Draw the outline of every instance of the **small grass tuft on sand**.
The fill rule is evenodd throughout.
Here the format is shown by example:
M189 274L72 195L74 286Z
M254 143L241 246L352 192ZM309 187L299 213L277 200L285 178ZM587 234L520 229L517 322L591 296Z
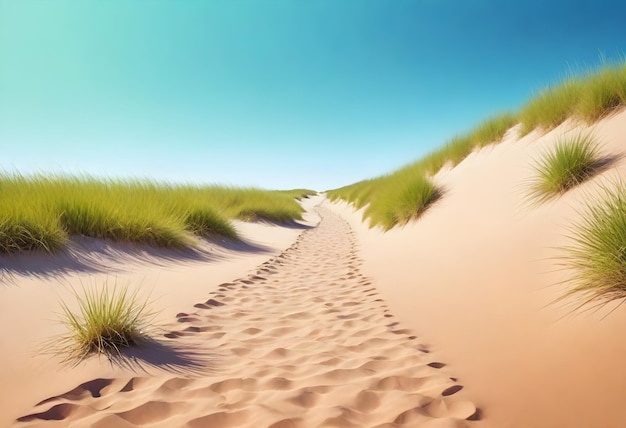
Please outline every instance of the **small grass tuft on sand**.
M538 200L546 200L562 194L591 177L599 170L600 160L598 145L592 135L584 133L579 133L574 136L559 139L553 149L543 154L535 165L536 177L531 188L531 196Z
M99 287L83 288L81 294L74 292L78 307L78 311L73 311L66 302L61 302L62 310L62 321L68 330L67 335L63 337L60 343L66 361L79 362L93 354L100 354L112 359L119 357L124 349L139 345L148 338L146 331L153 316L148 310L148 302L139 298L137 291L129 291L128 285L120 286L116 284L112 286L106 283Z
M518 114L519 119L522 125L520 131L521 136L526 135L536 128L551 129L559 125L567 119L571 117L576 113L578 104L583 92L583 82L578 78L571 77L542 91L529 100Z
M384 230L388 230L397 225L404 225L413 219L417 219L440 197L441 193L431 180L423 175L418 175L411 177L401 177L405 180L396 180L392 190L380 195L378 199L366 209L365 215L371 219L372 224L381 226Z
M570 238L573 244L566 248L563 265L567 268L572 269L574 274L570 282L572 286L566 295L581 294L585 297L583 303L596 302L604 303L616 299L622 299L626 297L626 187L622 181L610 187L604 186L602 190L602 195L599 201L588 203L581 221L571 229Z

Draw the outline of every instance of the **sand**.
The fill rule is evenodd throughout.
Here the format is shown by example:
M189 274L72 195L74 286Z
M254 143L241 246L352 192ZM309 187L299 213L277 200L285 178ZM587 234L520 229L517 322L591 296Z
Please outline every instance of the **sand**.
M315 427L319 426L352 427L470 427L479 412L437 354L394 317L370 280L359 271L361 263L349 223L327 209L319 208L318 219L298 230L290 247L260 264L249 272L212 287L197 285L196 298L180 303L165 299L180 311L168 320L164 315L157 343L129 354L112 366L104 359L93 358L78 367L62 367L54 356L39 366L15 359L9 364L19 373L8 373L12 387L4 390L2 413L7 425L19 427L43 426L146 427ZM25 294L33 291L19 283L7 290ZM188 274L199 267L188 262L176 261ZM25 324L39 324L31 311ZM15 343L24 337L11 337Z
M279 227L271 224L238 222L236 226L246 243L202 243L196 251L165 251L135 246L115 245L101 241L85 239L75 241L65 254L52 256L27 254L18 256L0 258L0 323L7 327L0 336L0 377L8 387L0 389L0 427L9 426L17 418L27 413L35 403L98 376L114 376L117 371L104 360L93 358L74 368L65 367L58 358L48 355L46 347L49 341L63 334L66 330L59 322L60 298L71 305L74 301L70 291L109 283L127 284L140 289L140 295L152 301L151 308L157 312L155 323L160 330L173 320L178 312L192 308L196 299L217 288L218 283L229 281L242 275L289 247L306 227L314 226L319 219L310 209L302 225L298 227ZM315 200L305 200L308 208L315 204Z
M554 303L565 291L563 283L572 274L557 267L570 227L580 219L584 203L595 199L600 185L620 180L626 172L626 112L619 112L589 128L569 121L549 133L534 132L520 139L513 128L503 143L475 152L453 169L446 168L433 178L445 189L444 196L418 220L385 233L362 222L362 213L343 203L331 203L322 197L306 200L306 221L288 228L265 224L237 224L246 234L246 244L205 243L194 252L163 252L86 240L76 241L67 256L26 256L0 259L3 285L0 289L1 346L0 374L5 386L0 393L0 426L143 427L483 427L487 428L626 427L626 406L621 405L626 384L626 341L621 340L626 322L626 306L614 301L596 311L575 310L576 298ZM158 341L111 364L104 358L92 357L75 367L64 366L59 355L45 355L43 344L64 332L55 319L59 298L68 299L71 287L99 286L106 281L128 282L154 297L159 314L152 333ZM603 144L603 154L618 157L606 172L557 199L540 205L529 203L527 196L533 162L563 134L591 130Z
M441 358L463 383L468 394L483 411L481 426L497 428L516 427L626 427L626 407L622 404L626 381L626 343L623 332L626 324L626 307L614 302L596 311L572 310L578 301L570 299L558 304L553 302L563 294L564 287L558 285L572 274L559 268L557 258L564 253L559 250L568 244L568 229L580 219L584 203L595 198L602 183L609 184L626 176L626 162L622 158L599 176L553 201L537 206L527 201L528 184L533 175L532 164L546 148L553 147L558 136L583 130L594 133L603 144L602 154L622 156L626 153L626 111L603 120L590 128L569 122L546 134L534 132L519 140L512 131L502 144L472 154L455 168L443 171L434 178L445 190L445 195L419 220L386 233L368 227L361 222L362 211L356 212L344 203L324 205L348 219L354 230L364 263L361 270L373 281L399 322L412 329L441 353Z

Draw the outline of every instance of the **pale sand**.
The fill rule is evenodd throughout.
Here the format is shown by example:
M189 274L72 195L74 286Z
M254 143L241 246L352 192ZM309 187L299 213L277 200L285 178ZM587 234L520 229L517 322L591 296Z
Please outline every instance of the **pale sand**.
M156 325L165 326L182 310L188 310L199 297L217 288L218 284L241 276L291 245L303 229L280 227L268 224L236 222L237 230L249 244L228 244L229 249L219 245L204 243L197 252L178 252L144 249L133 246L109 245L93 240L82 240L68 256L27 255L0 258L0 325L6 326L0 338L0 376L5 386L0 391L0 427L8 426L18 417L27 413L35 403L98 376L114 376L117 371L108 367L106 360L92 359L74 368L61 366L60 359L44 354L44 347L50 340L64 333L65 329L58 321L60 309L59 300L63 299L70 304L74 301L68 290L114 282L139 287L142 295L154 301L151 307L159 312L155 321ZM308 211L303 225L315 225L319 219L311 209L319 200L311 198L303 202Z
M163 259L163 254L129 255L128 249L97 253L84 267L66 262L42 266L18 259L10 282L0 288L0 318L4 325L0 373L5 385L0 396L0 426L155 426L250 426L299 427L320 426L495 427L626 427L626 407L621 404L626 381L626 341L620 340L626 320L626 308L610 304L597 313L580 312L570 315L571 306L551 304L564 290L559 284L569 273L556 270L555 258L584 201L590 199L600 184L624 176L626 164L622 158L599 177L557 200L536 207L525 200L533 160L561 134L576 128L570 122L545 135L535 132L518 141L512 132L503 143L471 155L454 169L443 171L435 177L447 193L418 221L386 233L368 229L348 205L322 202L320 226L308 230L264 225L245 225L253 245L238 252L208 245L193 261L188 253ZM158 298L161 346L141 352L123 368L94 357L75 368L61 366L58 357L33 355L40 345L64 330L53 321L59 297L68 297L63 284L77 285L80 279L97 283L112 276L138 284ZM626 117L624 111L592 127L609 155L625 155ZM318 223L311 210L309 225ZM319 199L308 201L310 209Z
M498 428L515 427L626 427L626 407L623 402L626 385L626 341L623 336L626 323L626 304L609 313L619 302L608 305L598 312L571 312L572 305L550 304L563 293L563 288L555 285L568 278L568 273L558 269L554 258L568 241L564 238L586 200L591 200L600 185L626 176L626 162L622 159L598 177L554 201L535 207L526 200L528 182L532 177L531 163L545 149L553 146L557 136L576 128L572 122L544 135L534 132L518 141L512 132L503 143L473 154L455 168L438 173L436 180L447 192L420 220L386 233L368 229L361 221L361 212L356 213L345 204L324 204L349 220L355 231L363 259L363 273L371 278L398 320L440 351L442 360L446 361L476 405L484 410L481 426ZM604 155L626 155L626 112L621 112L590 127L604 144Z
M322 207L320 224L312 229L290 229L286 236L294 245L270 258L267 253L245 256L233 261L233 254L224 254L225 260L195 263L178 261L164 263L167 269L156 268L148 261L132 269L133 275L141 272L148 287L156 277L163 285L152 292L163 295L160 342L121 361L122 367L109 365L105 359L93 358L75 368L60 366L58 357L33 357L28 348L61 331L42 322L55 305L53 278L18 277L13 285L2 288L3 320L11 334L3 338L2 374L5 384L0 401L3 426L148 427L306 427L325 426L348 427L458 427L473 426L477 411L462 384L429 347L394 317L370 280L360 273L360 258L348 222ZM73 275L57 273L54 278L65 277L70 283ZM250 271L259 256L266 260ZM215 265L231 266L216 273ZM275 227L271 233L284 233ZM150 269L158 271L153 278Z

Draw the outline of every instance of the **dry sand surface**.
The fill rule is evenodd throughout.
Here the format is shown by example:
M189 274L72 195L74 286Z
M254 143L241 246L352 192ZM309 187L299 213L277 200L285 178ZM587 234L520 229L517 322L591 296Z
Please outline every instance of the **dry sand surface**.
M441 172L434 178L444 189L444 196L417 221L385 233L367 226L350 206L314 198L307 201L307 223L289 228L258 224L242 224L248 243L232 249L208 244L193 253L162 254L140 249L112 247L95 242L78 244L68 255L53 259L32 255L0 260L4 285L0 288L1 358L0 426L191 427L399 427L574 428L626 426L626 406L622 405L626 381L626 340L622 340L626 317L626 307L614 302L596 311L572 310L578 302L574 299L554 303L566 289L561 283L572 275L557 266L570 227L580 219L585 202L595 199L600 185L615 182L626 174L626 111L595 124L591 129L603 144L603 154L618 157L604 173L555 200L537 205L527 199L533 162L562 135L583 129L571 121L544 135L536 131L518 140L514 129L501 144L474 153L456 167ZM97 285L111 278L136 284L156 298L159 344L131 353L115 365L102 358L91 358L74 368L61 365L59 356L38 355L43 343L64 331L54 318L59 298L68 298L68 289L84 283Z
M102 285L106 282L124 284L139 288L142 297L149 297L154 303L150 306L159 313L154 321L159 326L167 325L182 310L187 310L199 296L216 289L218 284L232 279L244 274L291 245L303 229L295 227L289 228L260 223L238 223L236 227L247 243L202 244L197 251L185 252L155 250L133 246L111 245L101 241L87 239L74 242L64 254L52 256L27 254L15 257L0 257L0 325L7 326L0 337L0 378L5 386L0 391L0 427L10 426L16 418L25 414L39 401L98 376L115 376L118 370L109 366L106 362L95 358L72 369L60 365L60 359L46 354L47 343L67 331L58 321L60 309L59 300L63 299L71 306L74 301L70 290ZM306 224L313 225L320 219L309 209L318 202L312 199L304 201L309 212L305 216Z
M271 258L267 253L236 257L229 253L220 261L168 261L157 271L169 288L157 288L167 309L160 316L159 343L132 352L112 366L106 359L92 358L77 367L61 367L58 355L44 358L28 352L45 338L61 332L42 321L41 312L50 316L49 306L57 304L49 289L59 286L48 276L14 275L13 282L2 289L2 321L11 334L3 339L1 426L26 427L43 426L100 427L414 427L470 427L479 413L466 394L466 390L430 348L394 317L379 294L374 283L360 273L361 264L354 236L347 222L329 210L321 208L318 226L289 230L282 242L291 239L292 246ZM131 269L151 279L152 263L145 261ZM55 272L53 277L73 280L71 273ZM229 279L215 285L215 279L230 274ZM231 266L215 274L215 265ZM264 256L254 269L246 266ZM318 221L309 213L310 227ZM237 276L230 263L239 266ZM180 282L194 282L192 288Z
M518 140L514 131L500 144L471 155L455 168L441 172L434 179L444 187L445 195L419 220L386 233L366 227L361 221L362 212L356 212L344 203L324 205L348 219L355 231L364 262L362 270L374 283L398 320L440 351L442 360L446 361L484 415L481 426L497 428L518 427L618 428L626 426L626 407L623 402L626 385L626 305L609 304L597 311L572 310L578 302L574 298L555 305L564 288L558 284L571 275L557 265L562 248L570 243L566 237L569 228L580 219L584 202L595 199L600 183L609 184L626 176L626 161L622 158L599 176L554 201L535 206L526 199L533 161L544 150L553 146L558 136L584 129L570 122L544 135L534 132ZM626 111L595 124L591 129L603 146L602 153L609 156L626 154Z

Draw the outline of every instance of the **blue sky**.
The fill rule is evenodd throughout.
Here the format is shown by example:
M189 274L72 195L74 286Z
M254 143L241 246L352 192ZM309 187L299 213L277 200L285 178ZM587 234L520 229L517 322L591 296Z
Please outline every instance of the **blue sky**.
M598 65L601 55L614 60L626 52L626 3L621 1L477 0L97 0L0 0L0 169L6 171L83 173L113 177L147 177L171 181L285 188L303 187L326 190L385 173L412 161L496 112L518 109L535 91L563 77L569 71Z

